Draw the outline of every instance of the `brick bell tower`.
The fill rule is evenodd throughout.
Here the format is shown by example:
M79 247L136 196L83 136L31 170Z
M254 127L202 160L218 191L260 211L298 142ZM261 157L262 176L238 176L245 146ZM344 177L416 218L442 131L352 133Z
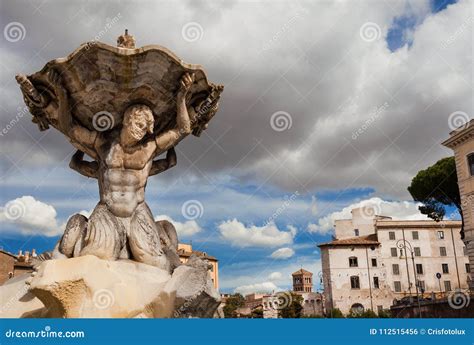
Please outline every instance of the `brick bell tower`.
M314 274L302 268L301 269L293 273L292 272L293 282L293 291L296 292L312 292L313 286L312 277L313 275Z

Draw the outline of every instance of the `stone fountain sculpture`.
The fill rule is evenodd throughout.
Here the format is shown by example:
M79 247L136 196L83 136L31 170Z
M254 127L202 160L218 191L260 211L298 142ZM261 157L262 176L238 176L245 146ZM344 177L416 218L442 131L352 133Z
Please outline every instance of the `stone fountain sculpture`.
M174 226L166 221L156 222L145 200L145 188L149 176L158 174L176 165L175 146L191 133L198 137L218 110L218 103L223 86L209 83L202 67L185 63L166 48L154 45L135 49L135 39L127 31L117 39L117 47L98 42L90 42L82 45L67 57L48 62L42 70L30 76L20 75L16 77L34 121L42 131L52 127L63 133L77 150L70 161L70 167L81 174L98 180L100 199L89 218L79 214L73 215L67 223L65 232L47 261L42 262L28 282L28 294L40 300L44 306L33 310L17 306L24 316L71 317L212 317L219 304L219 295L213 286L207 271L208 264L195 256L182 266L177 251L178 240ZM103 308L104 293L111 305ZM92 159L84 160L85 153ZM156 158L165 153L166 158Z

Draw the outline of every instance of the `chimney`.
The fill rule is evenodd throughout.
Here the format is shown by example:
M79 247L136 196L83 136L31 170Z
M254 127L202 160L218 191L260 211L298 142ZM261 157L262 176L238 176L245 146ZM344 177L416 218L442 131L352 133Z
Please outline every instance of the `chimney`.
M32 257L34 258L37 257L36 250L34 249L32 249L31 256Z
M30 252L29 251L25 251L25 262L28 262L30 259Z

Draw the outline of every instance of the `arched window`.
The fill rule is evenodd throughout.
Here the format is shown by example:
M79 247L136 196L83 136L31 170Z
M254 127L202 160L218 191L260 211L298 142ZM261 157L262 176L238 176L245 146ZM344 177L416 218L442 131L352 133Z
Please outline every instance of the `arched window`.
M356 303L351 306L351 311L354 313L359 314L363 312L364 310L364 309L363 305L359 303Z
M467 157L469 170L471 176L474 176L474 153L469 153Z

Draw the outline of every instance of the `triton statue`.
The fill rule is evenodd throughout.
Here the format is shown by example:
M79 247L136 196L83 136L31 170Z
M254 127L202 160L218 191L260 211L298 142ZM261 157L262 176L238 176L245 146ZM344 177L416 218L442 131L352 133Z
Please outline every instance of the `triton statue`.
M148 177L162 172L176 165L176 155L174 147L189 134L200 135L217 111L218 103L223 86L209 83L203 69L198 65L187 65L165 48L158 46L147 46L136 50L134 38L126 32L117 40L118 48L98 42L84 44L66 58L50 61L41 71L30 76L18 75L17 79L31 113L40 130L45 130L52 126L63 133L78 150L71 159L70 167L85 176L98 179L100 200L89 218L77 213L69 219L64 234L55 249L53 258L93 255L105 260L129 259L161 268L171 272L180 264L177 252L177 236L174 227L167 221L155 222L151 212L145 201L145 189ZM153 160L164 153L167 158ZM84 160L84 154L88 155L92 160Z

